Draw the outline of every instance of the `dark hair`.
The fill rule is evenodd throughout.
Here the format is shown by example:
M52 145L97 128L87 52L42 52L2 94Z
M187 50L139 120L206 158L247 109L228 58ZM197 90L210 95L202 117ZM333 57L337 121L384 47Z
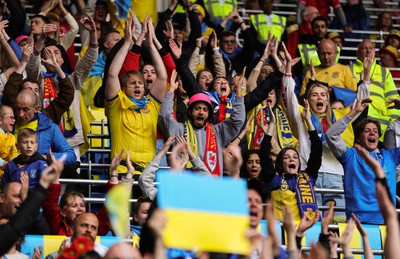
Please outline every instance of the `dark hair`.
M79 255L78 259L99 259L104 258L100 256L96 251L92 250L84 254L80 255Z
M206 71L207 72L211 73L213 76L214 78L214 76L211 70L207 68L205 68L200 70L199 70L196 75L196 81L199 82L200 75L204 72Z
M37 142L37 135L35 130L29 128L25 128L21 130L18 133L17 139L17 143L21 143L19 142L24 138L33 137L33 135L36 139Z
M30 18L30 20L31 20L35 18L40 18L42 19L44 23L48 24L49 23L49 19L45 16L40 14L37 14Z
M70 61L67 53L64 47L58 43L54 40L49 40L45 45L45 47L54 46L58 48L61 53L61 56L63 60L63 64L61 65L61 69L65 72L69 74L73 72L74 71L71 67ZM42 54L44 50L44 48L43 47Z
M251 179L247 181L247 189L249 190L253 190L257 192L260 196L262 200L263 203L265 203L267 195L267 193L266 189L264 185L261 181L255 179Z
M104 41L106 41L106 38L112 33L116 33L120 34L121 33L117 30L113 29L112 30L106 33L105 33L104 37Z
M150 203L150 205L153 201L148 197L141 196L143 197L139 197L133 207L132 211L132 215L136 215L140 212L139 211L141 204L146 203ZM136 222L133 218L134 223L136 224L139 222Z
M1 194L5 196L7 195L9 188L10 190L10 185L14 182L9 182L7 183L2 186L1 185L0 194Z
M240 176L243 178L248 179L250 177L249 174L246 169L246 165L249 158L251 154L258 154L256 155L260 156L260 154L259 150L251 149L244 151L243 154L243 161L240 172Z
M235 36L236 38L236 34L232 31L228 31L230 30L226 31L225 31L221 34L220 38L222 41L222 38L229 36Z
M283 160L284 156L288 150L294 150L298 156L299 158L299 154L298 152L295 148L291 147L284 147L278 154L275 163L275 169L279 175L282 175L284 173L283 166ZM299 161L299 166L298 170L300 170L300 158Z
M142 256L147 253L149 253L153 254L155 250L155 246L156 234L155 234L153 229L148 226L148 223L149 219L153 216L153 212L158 208L157 196L152 203L149 209L148 213L148 217L145 223L142 227L142 229L139 242L139 249L142 255Z
M47 47L54 46L58 48L60 50L61 54L64 52L65 52L65 50L63 46L53 41L51 41L47 43L46 42L45 47ZM43 55L44 49L43 47L41 55L42 53Z
M326 22L325 23L327 27L328 23L327 19L321 16L319 16L313 19L311 24L311 28L314 28L315 22L320 21Z
M145 66L150 65L148 66L153 66L154 70L155 68L153 64L154 63L149 62L145 62L141 64L139 70L142 74L143 72L143 70Z
M223 76L219 76L217 77L213 77L213 79L210 83L208 87L207 91L213 92L215 89L214 90L214 85L216 80L222 78L226 80L228 82L229 88L231 88L231 84L230 80L227 80L229 79Z
M378 134L380 138L382 134L381 130L381 126L380 123L376 120L370 118L366 118L357 123L356 127L354 129L355 142L359 141L358 140L359 135L360 136L367 124L372 123L376 125L378 130Z
M385 14L390 14L388 15L392 16L390 12L383 11L385 12L381 12L378 16L377 20L376 21L376 30L380 30L382 25L382 19ZM393 28L393 22L391 18L391 27L390 25L389 30L392 30Z
M114 30L114 29L111 23L106 21L102 21L98 22L94 22L100 24L100 38L98 41L99 48L99 52L101 52L104 48L104 44L106 35L107 35Z

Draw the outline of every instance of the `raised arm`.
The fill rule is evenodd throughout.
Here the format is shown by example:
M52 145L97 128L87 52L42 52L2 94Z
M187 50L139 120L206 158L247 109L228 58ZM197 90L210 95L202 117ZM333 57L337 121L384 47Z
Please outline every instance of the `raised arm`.
M200 54L199 56L200 51L202 48L202 42L205 37L206 36L202 36L196 39L196 46L190 57L188 66L190 70L195 77L196 73L196 70L198 66L200 63Z
M23 75L22 74L24 71L28 63L29 58L33 52L33 50L32 46L28 45L26 45L23 50L23 54L22 59L19 66L17 68L15 72L10 75L9 79L5 85L3 93L2 102L2 103L11 107L14 107L15 102L18 92L18 91L23 79Z
M190 25L190 34L188 40L188 44L190 47L190 54L195 49L196 45L196 39L200 37L202 34L202 28L200 22L198 18L198 15L194 8L194 6L190 5L190 1L187 1L189 5L186 9L186 10L188 14Z
M272 181L276 174L276 171L272 161L270 153L271 153L271 143L272 135L274 131L274 127L276 127L276 121L274 113L272 111L271 107L267 103L270 115L270 119L265 126L264 117L264 112L261 116L261 119L259 123L260 128L262 129L265 135L261 144L260 151L261 174L265 183L268 183Z
M169 43L170 48L176 64L176 69L181 78L183 87L184 89L187 93L189 97L189 98L195 94L201 92L201 89L195 77L188 67L188 65L187 61L182 58L181 55L182 53L181 46L179 46L172 40L170 40Z
M275 72L271 74L263 81L252 91L245 96L245 104L246 110L247 112L251 110L256 107L256 106L267 98L270 91L280 85L280 81L282 77L283 73L281 71L277 70ZM272 50L276 49L277 47L277 43L276 38L272 37L270 45L272 49Z
M14 39L22 34L26 24L25 25L26 19L26 13L20 2L21 1L5 0L6 5L11 15L8 19L10 23L10 27L6 28L7 34L13 39Z
M390 197L386 191L384 185L383 187L381 182L377 182L376 189L379 205L385 221L387 231L384 249L384 254L386 258L396 258L398 255L398 246L400 242L400 231L397 212L391 201Z
M287 205L283 207L283 214L284 218L282 224L283 222L283 227L286 233L287 239L287 248L286 255L287 253L287 258L298 258L297 255L296 234L296 226L294 222L294 219L293 214L288 206Z
M134 26L133 17L126 19L125 26L125 30L124 43L115 56L109 68L105 88L105 94L106 100L111 100L116 97L121 88L121 87L118 75L121 69L126 56L132 43L133 43L133 38Z
M148 33L147 37L149 50L153 65L154 65L157 76L156 80L150 91L150 92L157 100L162 101L164 98L166 92L167 80L167 74L165 66L161 57L155 45L158 41L155 35L153 23L151 18L150 18L147 25L148 29Z
M337 121L330 127L326 133L326 140L329 147L332 152L337 158L341 156L347 149L347 145L341 137L341 135L347 127L349 123L365 109L371 101L370 99L357 100L355 107L348 113L348 114Z
M175 136L170 136L160 151L146 167L143 171L138 180L140 189L141 189L143 194L153 200L154 200L158 191L156 187L155 186L155 174L158 169L159 169L159 165L162 157L167 153L170 147L174 142L175 140Z
M4 70L4 72L7 78L13 73L20 63L15 53L7 41L5 35L4 37L5 32L5 28L8 27L8 20L2 20L4 21L0 21L0 44L2 48L3 53L4 52L9 64L11 66Z
M243 138L246 137L247 133L250 132L251 128L251 124L255 117L254 113L247 121L245 126L243 130L241 132L232 142L234 144L239 145Z
M94 66L98 58L98 50L97 33L96 26L94 20L90 17L86 17L82 19L81 18L80 22L82 26L85 30L89 31L90 38L89 47L81 59L77 63L75 67L75 72L70 75L70 79L74 82L75 89L80 90L83 82L88 76L90 72Z
M374 257L372 249L370 244L368 235L358 218L356 217L354 213L353 212L352 217L354 220L357 228L363 240L364 256L365 259L373 259Z
M311 175L315 178L317 178L318 174L322 161L322 153L323 151L322 142L319 137L317 132L315 129L313 124L311 120L311 113L308 101L306 99L305 102L305 106L303 110L302 116L303 118L306 122L308 126L308 131L310 138L311 146L311 150L309 158L307 163L307 167L306 172Z
M60 39L60 43L66 50L74 43L75 37L77 34L79 30L79 26L72 14L68 12L66 8L64 7L63 0L59 0L58 3L63 15L69 26L69 29L67 33L61 38Z
M57 31L57 26L54 24L45 24L43 27L42 33L41 34L38 38L35 45L34 46L34 55L31 55L30 59L29 60L28 65L26 68L27 76L30 80L35 81L39 81L41 76L40 65L41 58L40 60L40 58L42 50L45 44L45 41L47 37L48 33L54 32ZM30 36L33 37L33 35ZM33 43L33 38L32 41Z
M256 65L251 72L248 78L247 83L247 92L249 92L253 90L257 85L257 81L261 70L265 62L268 58L270 53L269 52L269 46L270 40L268 40L262 56L261 56Z
M226 77L226 69L224 61L222 55L219 50L217 36L214 30L212 34L210 37L212 37L210 42L212 49L212 61L214 66L213 73L215 77Z
M158 124L163 131L164 135L168 137L172 135L181 136L184 134L184 127L178 123L175 119L173 115L173 108L174 104L173 100L174 96L174 93L178 87L178 83L176 80L177 75L176 71L173 71L171 77L170 84L170 88L165 97L162 103L159 115Z

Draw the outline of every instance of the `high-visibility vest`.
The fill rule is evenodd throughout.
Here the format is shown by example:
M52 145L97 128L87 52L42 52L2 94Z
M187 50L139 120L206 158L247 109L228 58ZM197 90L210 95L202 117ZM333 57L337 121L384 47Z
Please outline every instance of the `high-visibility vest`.
M238 6L237 1L238 0L204 0L204 6L207 13L211 21L217 21L215 20L221 21L227 16L228 16L231 11L236 10Z
M250 16L251 22L258 34L258 40L261 42L265 43L268 39L268 33L270 32L272 36L276 36L279 42L281 39L281 37L286 27L286 17L281 16L274 14L272 14L272 24L268 26L267 20L267 16L264 14L256 14Z
M321 64L319 59L317 51L319 49L313 44L299 44L298 47L300 54L303 66L304 67L308 67L310 63L311 59L313 61L313 65L316 66L320 65ZM336 56L335 61L337 63L340 57L340 51L341 51L340 47L337 46L337 50L338 52Z
M380 122L382 131L382 135L381 140L383 140L383 136L386 129L389 124L394 121L398 118L400 118L400 111L396 109L387 109L386 102L389 98L399 98L397 90L390 72L387 68L383 67L376 63L376 59L374 59L371 68L370 91L370 97L372 101L368 108L368 117L376 120ZM355 64L349 66L351 71L358 81L360 79L360 75L363 70L363 63L361 60L357 59Z
M175 10L175 13L185 13L185 11L182 5L180 4L178 4ZM190 0L191 4L195 4L197 0Z

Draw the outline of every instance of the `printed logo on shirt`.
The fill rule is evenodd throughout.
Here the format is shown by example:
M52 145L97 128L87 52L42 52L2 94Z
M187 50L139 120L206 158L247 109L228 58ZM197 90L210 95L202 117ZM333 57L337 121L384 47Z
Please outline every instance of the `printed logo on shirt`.
M211 171L214 171L216 167L217 161L217 156L216 152L211 151L207 151L206 155L207 157L207 161L206 159L209 169L210 167Z
M36 169L32 169L29 174L29 178L35 178L36 176L36 172L37 170Z

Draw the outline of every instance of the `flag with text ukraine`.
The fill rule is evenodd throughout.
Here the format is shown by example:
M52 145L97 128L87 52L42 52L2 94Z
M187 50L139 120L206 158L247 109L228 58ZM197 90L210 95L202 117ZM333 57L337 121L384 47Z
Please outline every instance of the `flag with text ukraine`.
M158 201L159 207L165 211L167 218L167 224L164 233L164 240L167 247L179 248L186 250L191 250L228 253L249 254L250 250L250 243L245 237L245 232L249 227L250 222L247 204L247 194L246 181L239 179L210 177L188 173L179 174L166 171L159 171L157 174L157 181L160 182L158 197Z

